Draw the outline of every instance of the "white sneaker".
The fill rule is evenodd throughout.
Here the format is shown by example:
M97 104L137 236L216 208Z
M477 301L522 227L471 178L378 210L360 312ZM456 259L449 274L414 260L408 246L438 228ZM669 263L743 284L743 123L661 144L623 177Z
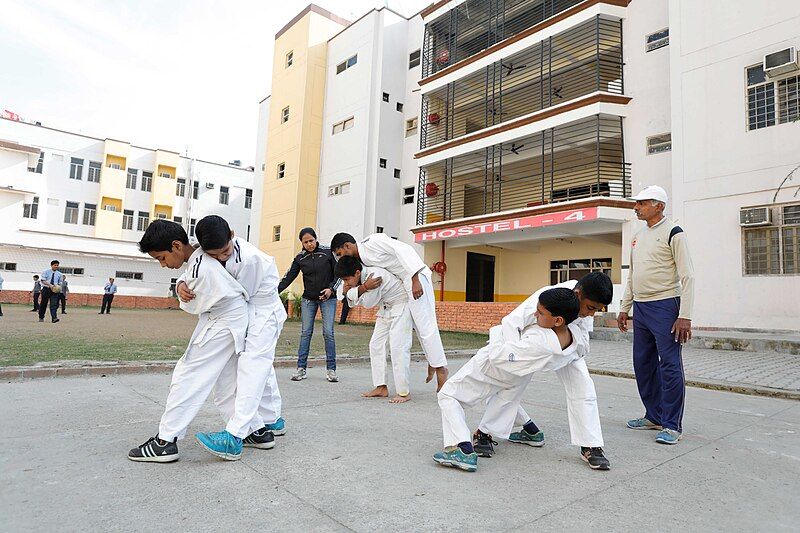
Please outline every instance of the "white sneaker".
M335 370L327 370L326 374L326 378L328 382L338 382L338 379Z
M307 378L307 373L305 368L297 368L296 372L292 375L291 380L294 381L300 381Z

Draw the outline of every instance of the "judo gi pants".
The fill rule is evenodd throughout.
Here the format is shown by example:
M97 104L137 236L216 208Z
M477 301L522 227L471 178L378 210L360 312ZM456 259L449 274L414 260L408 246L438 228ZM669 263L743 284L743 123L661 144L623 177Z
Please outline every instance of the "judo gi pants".
M203 344L190 344L187 350L175 366L164 413L160 422L158 436L163 440L180 439L184 437L188 426L204 403L221 373L230 360L235 357L236 346L233 335L228 328L212 328L205 333Z
M399 316L391 317L377 316L373 333L369 345L373 384L376 387L387 384L386 371L387 346L391 359L394 382L396 393L401 396L409 395L410 367L410 351L412 343L411 318L407 307Z
M273 364L277 342L283 323L274 313L262 318L263 327L256 329L248 327L244 351L225 366L214 389L214 400L227 424L225 429L236 437L243 438L251 433L277 421L281 412L281 397Z
M682 345L676 341L671 329L678 316L680 304L680 298L670 298L662 300L647 302L633 302L634 329L633 350L633 362L638 390L645 409L645 417L653 423L681 432L685 397L685 379L682 361Z
M423 295L414 301L413 296L409 295L409 308L417 335L428 362L430 366L435 368L447 366L447 362L444 351L436 319L435 302L433 286L429 277L421 273L418 277L423 289Z

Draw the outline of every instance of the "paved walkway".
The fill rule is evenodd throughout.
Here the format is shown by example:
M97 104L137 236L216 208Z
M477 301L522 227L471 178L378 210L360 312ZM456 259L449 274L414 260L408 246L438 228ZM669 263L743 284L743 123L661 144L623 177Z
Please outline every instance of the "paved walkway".
M611 472L590 471L579 458L577 448L570 445L563 388L552 374L535 378L523 401L547 436L547 446L538 449L501 442L493 459L481 460L478 473L469 474L437 466L430 458L441 446L440 415L432 388L423 384L423 364L413 364L412 402L400 406L357 397L371 383L367 365L342 365L339 384L325 383L322 368L312 368L308 381L289 382L290 369L278 369L289 431L272 451L246 449L242 460L231 464L208 455L191 437L180 442L181 461L166 465L132 463L125 458L128 449L155 433L169 384L169 375L156 374L35 380L0 384L0 472L0 531L301 531L590 531L642 531L642 522L628 520L634 509L646 509L646 529L655 531L754 530L765 531L794 530L799 522L798 483L800 476L800 402L697 389L688 390L684 441L672 448L654 443L654 432L626 430L624 420L642 412L633 380L596 376L607 457L613 462ZM190 428L190 432L220 429L222 421L209 401ZM478 414L471 412L468 419L475 425Z

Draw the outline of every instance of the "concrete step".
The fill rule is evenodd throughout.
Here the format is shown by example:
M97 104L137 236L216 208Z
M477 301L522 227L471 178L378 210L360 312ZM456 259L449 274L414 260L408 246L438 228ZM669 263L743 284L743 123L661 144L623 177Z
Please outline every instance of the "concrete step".
M693 330L689 345L696 348L755 352L773 352L800 355L800 333L784 332L746 332L731 330ZM633 341L632 326L629 322L629 331L625 333L614 327L595 327L590 336L594 339L629 342Z

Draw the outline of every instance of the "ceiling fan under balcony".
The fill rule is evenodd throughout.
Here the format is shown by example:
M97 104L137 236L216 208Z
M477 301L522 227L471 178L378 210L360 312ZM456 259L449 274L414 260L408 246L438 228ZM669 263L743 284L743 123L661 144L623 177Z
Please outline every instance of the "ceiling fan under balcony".
M507 113L500 111L494 108L492 108L491 110L490 108L490 112L493 117L500 116L507 114Z
M507 69L506 76L507 76L511 75L513 71L523 69L527 67L527 65L520 65L516 66L512 63L508 62L510 63L501 63L501 67Z
M560 94L563 88L563 86L564 85L552 88L551 93L552 96L561 99L564 97Z
M516 143L512 143L510 147L504 147L504 149L509 151L514 154L517 155L519 154L519 150L525 146L524 144L518 145Z

